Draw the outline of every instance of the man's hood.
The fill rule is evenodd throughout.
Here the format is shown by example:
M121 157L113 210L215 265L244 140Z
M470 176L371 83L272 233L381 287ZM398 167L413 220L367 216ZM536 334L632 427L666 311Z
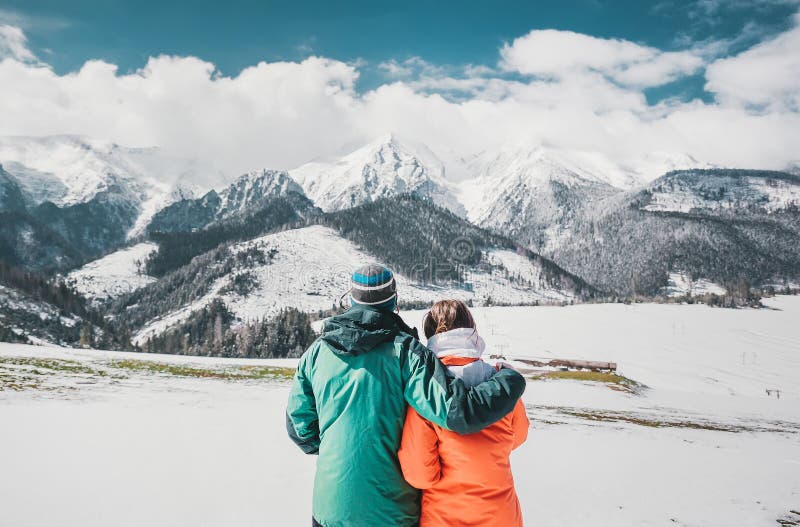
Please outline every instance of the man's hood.
M363 305L355 305L348 310L325 321L321 338L338 354L359 355L370 351L382 343L393 341L399 334L404 333L418 339L417 330L409 327L396 313Z

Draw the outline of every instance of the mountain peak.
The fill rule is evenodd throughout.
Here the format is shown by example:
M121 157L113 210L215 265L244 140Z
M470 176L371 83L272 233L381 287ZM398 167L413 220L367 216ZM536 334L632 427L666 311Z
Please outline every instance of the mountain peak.
M335 160L327 162L318 161L305 164L291 171L291 177L300 184L308 197L318 206L327 211L338 210L374 201L379 198L407 193L417 193L449 208L458 207L458 203L447 188L447 183L444 179L444 164L424 145L399 140L397 134L389 132L381 135L365 145Z
M226 217L244 212L257 209L260 204L271 198L285 195L291 191L303 195L303 189L284 171L265 169L260 169L243 174L233 182L230 186L220 193L221 199L220 211Z

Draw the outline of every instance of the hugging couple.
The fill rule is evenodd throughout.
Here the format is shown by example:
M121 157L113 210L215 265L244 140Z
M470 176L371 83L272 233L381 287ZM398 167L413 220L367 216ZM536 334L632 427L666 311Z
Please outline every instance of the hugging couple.
M485 347L467 305L455 299L436 302L423 320L427 347L420 342L416 331L405 324L398 314L396 284L392 271L376 263L357 269L351 279L350 309L326 321L321 335L300 359L287 407L287 430L292 440L307 454L319 454L313 493L312 527L356 527L523 526L509 461L509 453L526 439L529 423L520 397L525 389L525 379L511 368L496 368L480 360Z

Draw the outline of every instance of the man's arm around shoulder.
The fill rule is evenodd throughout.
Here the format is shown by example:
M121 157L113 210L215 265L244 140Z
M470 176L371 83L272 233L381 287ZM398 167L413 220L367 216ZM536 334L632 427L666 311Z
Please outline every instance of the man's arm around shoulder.
M471 388L467 388L462 381L451 376L433 352L410 336L402 341L403 348L402 367L405 399L424 418L438 425L461 434L475 433L499 420L513 410L526 385L524 377L512 369L502 369L486 381Z

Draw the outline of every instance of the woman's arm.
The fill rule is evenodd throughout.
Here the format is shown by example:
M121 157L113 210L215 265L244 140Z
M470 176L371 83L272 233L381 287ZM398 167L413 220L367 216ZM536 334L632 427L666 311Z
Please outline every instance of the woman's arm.
M411 486L420 489L429 489L440 479L441 469L438 447L438 437L433 424L425 420L412 408L408 408L405 421L401 443L398 455L404 477Z

